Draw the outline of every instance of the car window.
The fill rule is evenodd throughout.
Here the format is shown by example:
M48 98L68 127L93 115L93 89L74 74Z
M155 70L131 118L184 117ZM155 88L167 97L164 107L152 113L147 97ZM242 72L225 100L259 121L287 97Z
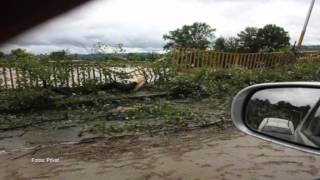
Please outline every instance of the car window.
M306 124L303 128L302 131L306 134L309 139L317 144L320 144L319 138L320 136L320 126L319 119L320 114L319 107L318 108L315 112L315 113L310 116Z

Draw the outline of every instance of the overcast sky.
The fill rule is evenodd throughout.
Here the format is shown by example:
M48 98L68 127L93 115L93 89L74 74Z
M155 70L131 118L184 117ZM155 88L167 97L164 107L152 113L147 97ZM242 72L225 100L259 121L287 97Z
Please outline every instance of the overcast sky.
M260 91L253 95L252 99L267 100L272 104L276 104L282 101L288 102L289 103L294 106L298 107L307 106L313 107L320 97L320 93L319 89L307 88L275 88L273 89L268 89Z
M72 53L90 53L92 46L97 42L103 42L110 45L122 43L127 49L127 51L157 51L161 50L165 42L162 40L162 36L169 31L179 28L185 24L191 24L194 22L205 22L217 29L216 36L234 36L240 31L249 26L261 27L267 24L275 24L283 27L289 32L292 43L298 39L311 0L96 0L71 12L50 21L39 26L6 44L0 48L0 51L8 52L12 49L17 48L23 48L34 53L45 53L63 49L67 49ZM311 18L308 31L306 35L305 44L320 44L320 2L317 1Z

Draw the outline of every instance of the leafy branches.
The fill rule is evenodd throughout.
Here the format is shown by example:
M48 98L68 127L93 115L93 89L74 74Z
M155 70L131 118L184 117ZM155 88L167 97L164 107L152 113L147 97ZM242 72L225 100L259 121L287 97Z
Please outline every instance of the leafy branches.
M218 51L231 52L254 53L259 52L272 52L281 50L290 47L290 38L288 32L284 30L284 28L272 24L268 24L262 28L250 27L245 28L244 30L237 34L237 37L225 38L221 37L216 40L215 44L214 49Z
M213 40L215 36L214 35L215 29L213 28L209 25L205 23L195 22L197 23L195 23L191 25L184 25L182 28L171 31L163 36L163 39L169 41L164 47L164 49L179 48L192 48L205 49L209 48L212 44Z

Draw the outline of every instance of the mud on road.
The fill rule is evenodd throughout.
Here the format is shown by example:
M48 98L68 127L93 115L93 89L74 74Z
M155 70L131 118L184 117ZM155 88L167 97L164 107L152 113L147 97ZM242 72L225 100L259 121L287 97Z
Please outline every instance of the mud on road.
M58 99L56 104L58 108L25 113L7 114L1 114L1 128L8 129L0 131L0 180L59 179L59 180L100 179L123 180L188 179L193 180L204 179L314 179L320 176L320 157L280 146L244 135L233 127L226 109L213 99L194 99L190 98L174 99L152 94L152 98L144 93L131 95L130 97L108 96L104 94L92 96L74 96ZM14 128L17 124L20 128Z
M24 151L0 155L0 179L12 180L15 179L57 179L61 180L66 179L70 180L75 179L94 179L139 180L144 179L148 180L159 179L188 179L192 180L203 179L315 179L320 176L320 157L315 155L305 153L277 145L248 136L241 133L231 125L225 128L212 127L190 131L181 131L177 133L165 134L153 136L136 136L124 137L116 139L101 139L86 143L70 145L59 145L41 148L36 151ZM43 163L32 162L32 158L39 159L48 158L59 159L59 162Z

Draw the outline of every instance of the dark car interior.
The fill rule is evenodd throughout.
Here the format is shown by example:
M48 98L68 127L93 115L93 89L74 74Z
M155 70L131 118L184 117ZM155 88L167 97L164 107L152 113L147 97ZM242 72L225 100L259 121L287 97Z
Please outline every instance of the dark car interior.
M54 17L62 14L72 9L84 4L91 0L64 1L66 0L45 0L47 1L39 0L30 0L26 1L16 0L6 0L0 2L1 7L0 16L1 25L0 36L0 44L1 44L18 35L27 30L48 20Z

